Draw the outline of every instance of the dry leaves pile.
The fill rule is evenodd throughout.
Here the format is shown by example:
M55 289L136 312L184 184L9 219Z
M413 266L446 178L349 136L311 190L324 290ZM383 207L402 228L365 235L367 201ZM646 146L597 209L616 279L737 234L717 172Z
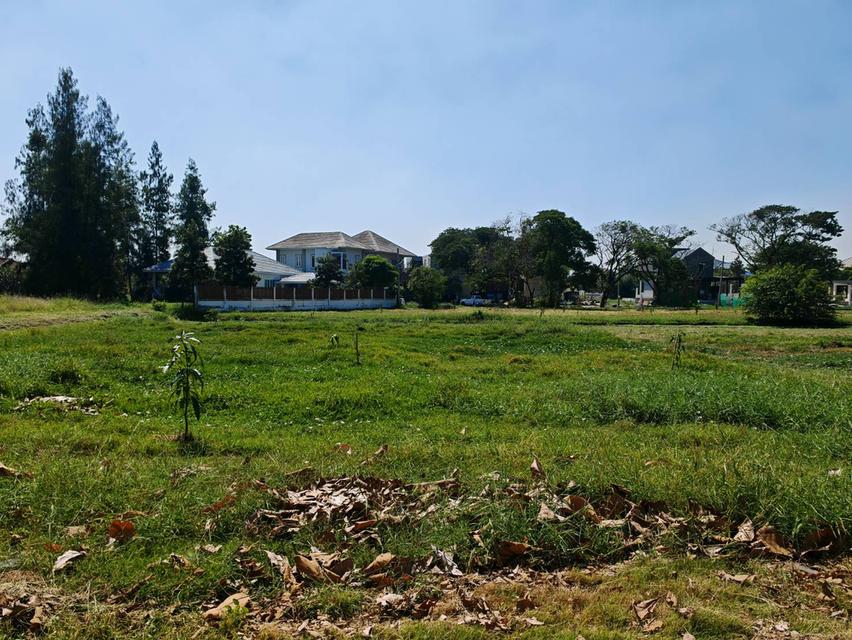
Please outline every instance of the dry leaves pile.
M13 411L20 411L31 406L42 407L49 407L63 411L78 411L87 415L98 415L99 412L93 397L87 398L80 398L68 396L59 395L55 396L41 396L25 399L13 408Z

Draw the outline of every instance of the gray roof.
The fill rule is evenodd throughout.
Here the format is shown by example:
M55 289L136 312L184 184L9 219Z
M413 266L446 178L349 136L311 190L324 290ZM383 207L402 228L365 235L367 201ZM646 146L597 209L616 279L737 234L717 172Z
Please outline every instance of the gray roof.
M374 252L398 255L401 257L415 257L415 254L370 230L365 230L353 236L354 239L367 246L369 250Z
M305 284L316 278L316 274L313 272L301 272L296 274L283 277L281 281L282 283L293 284Z
M292 267L283 264L269 257L254 251L249 251L255 263L255 273L288 276L300 273L300 271Z
M301 273L299 270L295 269L257 252L249 250L247 253L254 259L255 265L255 273L266 275L279 275L283 277ZM172 259L143 269L144 272L153 273L167 273L171 270L174 260ZM215 262L216 254L212 247L207 247L204 251L206 257L209 265L213 267Z
M352 248L364 250L369 250L369 248L354 238L340 231L332 232L318 232L300 233L285 239L267 247L268 250L286 249L339 248Z
M845 267L852 267L852 257L850 257L846 259L841 261L841 264Z

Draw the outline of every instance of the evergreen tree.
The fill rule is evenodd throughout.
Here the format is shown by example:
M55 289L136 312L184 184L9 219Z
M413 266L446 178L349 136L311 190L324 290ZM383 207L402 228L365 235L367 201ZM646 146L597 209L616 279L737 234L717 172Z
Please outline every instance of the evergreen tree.
M212 279L213 272L209 265L204 251L210 242L208 224L215 210L215 203L205 200L206 190L203 186L196 163L190 158L177 198L175 210L177 222L176 237L178 248L169 278L169 284L175 294L185 298L190 295L193 285Z
M92 297L110 298L122 295L131 243L130 232L138 212L133 157L106 101L99 98L94 113L88 113L86 97L81 95L71 69L60 69L57 88L48 98L46 110L39 105L30 111L27 120L29 135L16 163L20 179L6 184L7 216L3 230L8 249L27 256L26 286L28 291L40 294L69 293Z
M255 263L251 253L251 236L245 227L230 225L225 232L217 231L213 236L213 247L216 255L214 270L214 275L217 281L225 285L249 287L254 285L258 279L254 273Z
M170 256L169 246L173 233L172 189L173 175L166 170L158 143L153 141L148 158L148 168L140 173L142 208L139 242L139 259L141 264L147 266L168 260Z

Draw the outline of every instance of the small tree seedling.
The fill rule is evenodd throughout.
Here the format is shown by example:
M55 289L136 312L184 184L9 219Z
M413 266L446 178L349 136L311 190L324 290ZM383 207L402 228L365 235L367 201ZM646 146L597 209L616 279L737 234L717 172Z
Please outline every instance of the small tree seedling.
M172 348L171 360L162 368L164 373L172 372L174 374L170 383L171 395L174 399L174 404L183 413L184 427L181 439L185 442L193 440L189 428L189 422L190 410L199 421L203 410L203 405L201 395L204 388L204 379L199 367L204 364L196 345L200 344L200 340L194 337L194 333L183 331L175 337L176 341Z
M681 363L681 357L685 350L685 341L684 343L685 334L683 330L678 330L676 334L671 338L670 343L671 343L673 352L672 357L672 369L679 368Z

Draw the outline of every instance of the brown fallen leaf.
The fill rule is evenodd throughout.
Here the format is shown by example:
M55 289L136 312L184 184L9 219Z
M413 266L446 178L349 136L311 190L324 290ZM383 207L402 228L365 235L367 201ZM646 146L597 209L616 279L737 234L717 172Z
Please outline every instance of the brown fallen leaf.
M267 550L265 552L273 568L277 569L283 581L288 587L292 587L296 585L296 581L291 566L287 557Z
M340 453L347 455L351 455L353 450L349 444L343 443L337 443L334 447L334 451Z
M668 591L665 597L665 601L669 606L673 608L677 608L678 600L676 595L672 591Z
M201 512L208 513L215 513L229 507L234 505L236 502L236 497L232 494L228 494L220 500L203 508Z
M55 543L44 543L44 549L51 553L62 553L63 549L62 545Z
M89 531L89 527L86 525L73 525L65 528L64 532L67 537L82 537L88 535Z
M653 598L638 602L634 602L632 606L634 612L639 620L640 621L646 620L655 610L660 599L660 597Z
M695 636L688 632L684 632L682 636L681 640L696 640Z
M43 606L38 605L33 608L33 612L28 625L30 631L35 633L41 631L46 621L45 611Z
M384 571L393 560L396 557L390 553L381 553L368 565L363 570L364 575L369 576Z
M763 546L765 550L772 554L787 557L792 557L793 552L785 546L782 536L771 526L765 525L756 532L756 538Z
M538 458L534 455L530 468L533 478L537 480L546 480L546 475L540 462Z
M175 570L179 569L189 567L191 563L187 558L181 555L175 553L171 553L167 559L162 562L165 563L170 563Z
M537 517L538 520L542 522L547 522L560 521L564 519L557 514L544 503L541 503Z
M544 622L541 621L534 617L526 617L521 620L529 626L543 626Z
M830 469L828 472L828 476L831 477L841 477L842 473L842 468L839 468L835 469Z
M377 460L383 457L387 454L388 450L388 444L382 444L379 449L361 463L361 466L365 466L371 464Z
M108 527L108 536L113 539L119 542L123 542L128 540L134 536L136 532L134 522L127 520L113 520Z
M683 618L687 619L691 619L694 614L694 609L690 607L682 607L677 609L678 614L682 616Z
M642 630L647 633L653 633L663 628L663 621L659 619L652 619L645 622L642 626Z
M524 612L537 607L529 592L517 600L515 610L520 613Z
M72 563L77 561L86 556L86 552L81 550L68 550L59 556L54 563L52 571L55 572L62 571Z
M578 511L588 506L589 502L583 497L578 495L571 494L562 499L568 509L573 513Z
M209 621L214 621L221 620L228 610L233 607L241 607L248 608L250 601L250 597L247 593L239 592L229 596L218 605L209 609L203 613L203 618Z
M735 583L741 585L753 583L756 578L756 576L752 574L740 574L732 575L724 571L720 571L717 575L722 579L726 581Z
M295 560L296 571L305 578L315 582L332 582L334 581L316 560L302 555L296 555Z
M750 519L747 518L739 525L738 530L733 539L737 542L742 542L749 543L753 541L755 537L755 532L753 524Z
M9 467L4 464L0 463L0 477L9 477L17 479L31 479L34 475L30 472L21 472L16 470Z
M217 553L221 550L222 546L221 544L219 545L209 544L205 544L199 548L206 553L211 554L211 555Z
M523 556L530 550L531 546L527 543L512 541L503 541L497 544L497 553L498 557L502 563L506 563Z

